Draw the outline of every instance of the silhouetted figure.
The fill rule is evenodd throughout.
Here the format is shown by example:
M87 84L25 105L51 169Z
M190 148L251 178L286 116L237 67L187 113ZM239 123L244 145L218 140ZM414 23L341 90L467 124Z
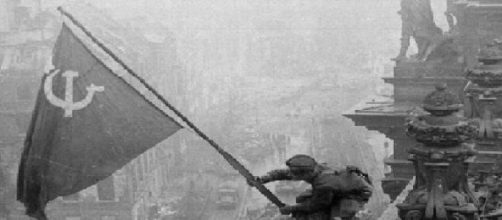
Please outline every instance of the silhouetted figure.
M417 61L425 61L433 50L443 41L443 31L435 24L431 7L430 0L401 0L401 9L399 13L402 19L402 26L401 47L399 55L394 60L398 61L406 59L406 54L409 46L411 37L415 40L418 50L416 57Z

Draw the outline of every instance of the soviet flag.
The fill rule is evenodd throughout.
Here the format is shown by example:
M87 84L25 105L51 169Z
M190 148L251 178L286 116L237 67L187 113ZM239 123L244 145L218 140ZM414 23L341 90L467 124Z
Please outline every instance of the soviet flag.
M58 197L76 193L104 179L133 159L182 128L164 109L143 90L137 88L141 83L132 83L130 79L134 79L130 72L124 71L119 74L98 58L70 27L63 25L53 51L53 69L43 76L29 128L27 134L19 168L17 191L17 199L26 205L27 214L38 219L45 219L44 208L49 201Z

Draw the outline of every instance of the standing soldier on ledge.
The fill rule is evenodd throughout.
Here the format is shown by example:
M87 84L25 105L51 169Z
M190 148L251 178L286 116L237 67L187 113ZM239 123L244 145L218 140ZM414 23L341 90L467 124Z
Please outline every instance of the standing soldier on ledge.
M312 157L300 154L294 156L286 161L287 169L272 170L265 175L260 177L256 177L255 181L263 184L274 181L285 180L305 181L311 184L312 189L303 193L297 197L295 205L287 205L279 209L282 215L287 215L292 214L298 220L327 220L338 219L349 220L354 219L355 214L361 210L370 197L372 192L372 188L371 183L367 175L355 167L349 167L341 172L337 172L323 165L318 164ZM255 183L249 182L250 186Z

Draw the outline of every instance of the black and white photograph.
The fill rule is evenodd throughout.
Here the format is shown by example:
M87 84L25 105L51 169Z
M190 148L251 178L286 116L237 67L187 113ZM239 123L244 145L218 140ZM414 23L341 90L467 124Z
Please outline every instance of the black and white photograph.
M502 0L0 0L0 220L502 220Z

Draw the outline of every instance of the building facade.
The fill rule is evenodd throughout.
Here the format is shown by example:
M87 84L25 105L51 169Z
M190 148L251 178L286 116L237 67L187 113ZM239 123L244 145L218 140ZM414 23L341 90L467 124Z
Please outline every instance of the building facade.
M363 101L344 115L353 120L357 126L363 126L371 130L379 131L394 141L393 152L395 153L384 162L391 167L393 171L381 182L385 192L395 198L415 174L411 163L408 159L408 150L415 145L414 140L408 137L403 126L406 117L418 109L417 106L421 106L422 100L429 91L433 91L435 86L439 83L446 83L449 89L464 99L464 88L467 82L464 76L466 69L472 68L478 63L477 58L480 48L489 43L500 35L499 27L501 24L499 19L502 15L501 4L495 1L482 0L478 1L474 0L464 1L448 0L445 15L449 25L449 30L443 30L441 40L436 40L439 44L433 48L424 60L417 60L417 55L407 55L403 57L396 57L393 76L383 78L385 82L393 85L393 97L374 96ZM405 32L406 25L419 25L418 20L413 24L403 18L403 32L401 40L410 39ZM476 163L482 165L488 162L481 157L477 157ZM413 10L418 13L428 13L426 9L419 9ZM431 35L430 37L429 42L435 42ZM490 154L481 150L480 154ZM408 46L402 45L402 49ZM401 15L404 9L400 11Z

